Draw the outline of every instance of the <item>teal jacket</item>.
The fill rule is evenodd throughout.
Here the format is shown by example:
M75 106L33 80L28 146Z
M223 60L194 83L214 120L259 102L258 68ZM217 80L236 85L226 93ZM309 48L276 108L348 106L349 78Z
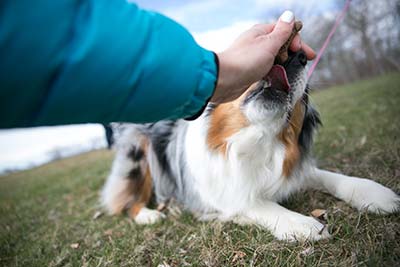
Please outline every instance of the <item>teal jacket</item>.
M215 87L218 72L214 54L198 45L188 31L175 22L157 13L142 10L135 5L122 0L0 0L0 128L80 123L143 122L190 117L200 112L211 96Z

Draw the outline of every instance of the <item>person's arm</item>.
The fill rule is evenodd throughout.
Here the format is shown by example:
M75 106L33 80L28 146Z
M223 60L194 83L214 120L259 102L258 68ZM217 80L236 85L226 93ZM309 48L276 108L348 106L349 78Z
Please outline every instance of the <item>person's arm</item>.
M142 10L124 0L66 0L48 1L2 0L0 7L0 128L22 127L94 122L105 124L111 122L147 122L165 119L192 118L198 117L209 100L218 103L232 101L243 93L250 84L262 78L268 73L281 46L288 40L294 24L294 14L286 10L276 24L259 24L245 32L226 50L217 55L199 46L185 29L175 22L159 14ZM293 51L303 49L309 59L315 57L314 50L302 43L297 35L290 46Z
M105 0L80 1L62 0L53 1L43 0L32 1L12 0L3 0L0 6L0 128L94 122L99 123L107 123L113 121L142 122L189 117L199 112L213 93L217 77L217 68L213 53L200 47L182 26L159 14L141 10L135 5L122 0L109 1Z

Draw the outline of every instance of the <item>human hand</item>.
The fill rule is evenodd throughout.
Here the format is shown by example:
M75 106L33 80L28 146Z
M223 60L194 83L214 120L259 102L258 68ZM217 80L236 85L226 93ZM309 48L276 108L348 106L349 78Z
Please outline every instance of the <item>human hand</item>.
M261 79L267 75L273 65L276 56L280 49L289 38L291 34L294 23L294 17L293 13L289 11L285 11L276 24L258 24L241 34L227 50L217 54L219 61L219 75L216 88L213 96L210 101L216 103L222 103L232 101L239 97L251 84ZM297 51L301 49L305 52L307 59L312 60L316 54L307 44L300 42L302 41L298 33L289 47L293 51Z

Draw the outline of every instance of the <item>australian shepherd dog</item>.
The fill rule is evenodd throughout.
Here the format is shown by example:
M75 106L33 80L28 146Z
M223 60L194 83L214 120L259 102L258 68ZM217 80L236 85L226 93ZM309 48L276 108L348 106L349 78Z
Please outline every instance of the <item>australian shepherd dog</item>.
M316 219L287 209L279 204L292 194L300 190L310 188L325 191L359 209L375 213L391 213L399 210L400 197L391 190L371 180L348 176L319 169L311 156L313 136L320 123L319 113L309 104L305 70L307 61L304 52L291 53L284 66L274 66L271 72L264 79L251 85L241 97L232 102L217 105L209 104L204 113L194 121L179 120L175 121L164 121L148 124L128 124L117 139L116 155L111 172L102 192L102 203L111 214L116 214L126 211L138 224L147 224L154 223L165 218L165 214L157 209L151 209L147 206L152 198L159 204L173 199L187 210L200 217L226 221L230 220L243 224L256 224L269 230L279 240L317 240L330 237L329 232L323 223Z

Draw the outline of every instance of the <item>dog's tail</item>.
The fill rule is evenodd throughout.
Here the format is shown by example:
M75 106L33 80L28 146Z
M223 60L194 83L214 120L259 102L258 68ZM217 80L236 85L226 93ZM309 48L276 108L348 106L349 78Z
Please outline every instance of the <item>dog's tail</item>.
M134 124L125 129L117 141L116 146L116 155L111 172L102 191L101 198L101 202L110 214L118 214L127 209L129 214L134 219L139 211L147 205L151 198L153 189L151 174L147 158L149 143L149 138L140 131L140 127L136 127Z

